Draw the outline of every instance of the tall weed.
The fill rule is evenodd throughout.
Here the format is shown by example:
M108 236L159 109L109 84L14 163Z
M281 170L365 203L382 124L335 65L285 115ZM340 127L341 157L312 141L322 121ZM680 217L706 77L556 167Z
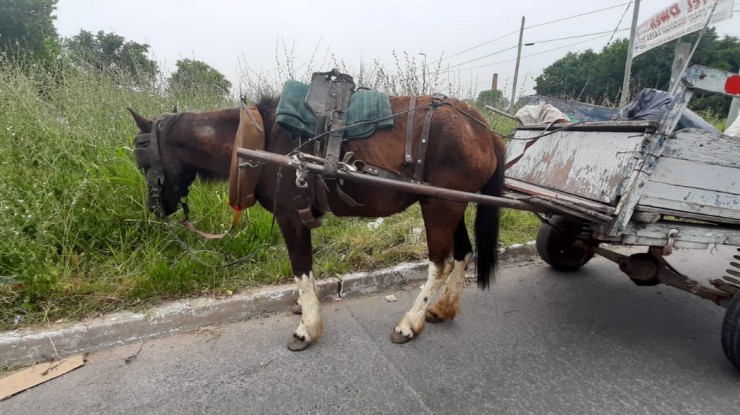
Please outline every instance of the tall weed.
M255 286L290 281L290 265L281 237L268 212L260 208L248 210L247 219L232 235L218 241L203 241L173 225L163 224L146 209L146 184L131 155L132 140L137 129L125 107L131 107L150 118L170 111L176 102L184 110L199 111L235 106L236 102L214 97L186 94L168 96L162 82L143 87L122 75L66 69L53 72L23 70L0 61L0 330L82 317L125 308L145 307L165 299L204 294L226 295ZM387 266L400 261L424 258L426 254L422 221L417 207L379 223L371 220L327 218L325 226L314 231L316 273L323 276ZM213 232L222 232L230 221L225 185L195 182L189 200L197 227ZM374 87L385 85L401 94L418 87L418 82L405 81L373 65L361 74ZM276 76L252 73L250 94L275 87ZM531 233L530 223L504 219L525 236ZM406 76L420 75L418 64L411 59L404 62ZM285 66L286 74L300 74L298 65ZM503 241L519 241L519 237L503 236ZM441 79L427 73L427 80Z

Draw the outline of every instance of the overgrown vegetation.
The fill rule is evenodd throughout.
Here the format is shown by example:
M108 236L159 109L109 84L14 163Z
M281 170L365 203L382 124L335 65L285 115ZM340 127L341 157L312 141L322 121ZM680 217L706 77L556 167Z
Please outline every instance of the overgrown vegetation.
M127 105L151 117L170 111L176 101L184 110L197 111L236 106L235 100L230 98L228 81L210 66L191 59L178 64L178 71L166 80L146 55L148 46L130 42L115 34L82 32L71 39L57 40L56 58L49 60L35 48L18 42L0 51L0 330L75 319L121 309L141 309L165 300L198 295L227 295L256 286L289 281L291 274L287 253L270 214L260 207L250 209L241 227L230 236L218 241L203 241L176 225L163 224L146 209L146 184L131 155L132 138L137 129L126 109ZM324 226L314 231L315 271L321 278L353 271L374 269L426 256L423 227L418 208L414 208L380 222L354 218L340 220L329 216ZM195 183L189 198L193 218L200 229L221 233L230 222L225 185ZM426 73L426 83L404 78L419 75L415 61L398 62L398 73L374 66L364 67L357 84L408 94L410 88L455 88L454 80L442 81ZM505 245L531 239L537 224L536 218L522 212L506 211L502 241ZM288 78L270 75L272 80L254 86L276 85ZM513 125L505 122L494 127L508 133ZM243 258L239 263L224 267L214 267ZM39 3L53 8L55 1L45 0ZM54 40L55 33L38 44ZM27 64L37 58L44 64ZM253 97L261 90L249 89Z
M535 79L536 84L535 89L538 94L602 105L613 106L619 102L621 91L628 44L627 39L621 39L607 46L600 53L589 50L582 53L569 53L546 68L540 76ZM633 65L630 92L634 95L644 88L668 89L671 73L675 44L671 42L649 51L635 58ZM735 72L740 68L740 39L731 36L719 37L714 28L710 28L703 36L691 63L709 66L714 68ZM689 105L692 109L703 114L720 114L723 118L728 112L731 98L709 93L698 93ZM684 37L684 41L693 44L699 36L695 33Z

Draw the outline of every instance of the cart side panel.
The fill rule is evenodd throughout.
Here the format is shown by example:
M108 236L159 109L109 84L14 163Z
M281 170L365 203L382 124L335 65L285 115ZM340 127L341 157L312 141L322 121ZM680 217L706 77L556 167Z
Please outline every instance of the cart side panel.
M543 130L529 129L519 129L507 147L507 161L522 155L521 159L507 170L506 177L515 180L607 204L615 206L622 191L623 184L637 163L645 135L638 131L587 131L573 129L542 136L525 151L525 146L530 140L543 134Z
M695 218L704 216L706 220L735 223L740 220L740 161L737 156L740 152L740 140L731 137L690 129L676 132L675 137L666 141L664 153L657 163L644 188L636 209L656 211L666 210L668 214L679 215L684 212Z

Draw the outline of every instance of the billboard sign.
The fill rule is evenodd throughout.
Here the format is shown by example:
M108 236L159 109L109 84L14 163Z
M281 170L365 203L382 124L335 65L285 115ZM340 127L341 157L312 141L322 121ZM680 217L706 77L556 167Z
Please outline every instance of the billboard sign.
M710 24L731 18L734 0L679 0L670 5L641 23L636 30L633 49L633 56L637 56L651 49L678 38L702 29L706 23L716 1L717 5L711 20Z

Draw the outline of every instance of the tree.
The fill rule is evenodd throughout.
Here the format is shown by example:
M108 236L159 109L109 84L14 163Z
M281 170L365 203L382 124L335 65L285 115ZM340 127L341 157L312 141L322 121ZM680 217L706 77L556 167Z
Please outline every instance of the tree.
M504 110L510 105L507 99L503 97L503 93L499 90L485 90L480 92L477 98L476 103L481 108L487 105L491 106L498 109Z
M83 68L91 68L97 71L119 73L132 76L147 82L152 81L158 72L156 62L147 57L149 45L127 40L123 37L114 33L107 33L100 31L95 34L81 29L79 34L65 40L64 45L67 56L73 64Z
M53 14L58 0L1 0L0 5L0 53L16 56L32 62L37 62L45 64L52 64L56 59L60 50L58 36L52 20L56 18Z
M201 95L226 97L230 94L231 83L226 79L224 75L204 62L192 59L183 59L176 62L177 69L172 75L169 80L170 91L176 95Z
M545 69L542 75L536 78L535 93L566 99L573 99L602 105L618 102L620 97L628 44L627 39L619 40L604 48L598 53L588 50L582 53L569 53ZM633 93L647 87L668 90L675 44L668 43L636 57L633 64L630 89ZM714 29L710 29L703 37L690 63L709 66L730 71L737 71L740 66L740 39L727 36L720 40ZM691 101L691 108L698 111L708 110L716 114L726 114L731 99L715 95L697 93L697 98ZM685 37L684 41L694 43L699 35L693 34Z

